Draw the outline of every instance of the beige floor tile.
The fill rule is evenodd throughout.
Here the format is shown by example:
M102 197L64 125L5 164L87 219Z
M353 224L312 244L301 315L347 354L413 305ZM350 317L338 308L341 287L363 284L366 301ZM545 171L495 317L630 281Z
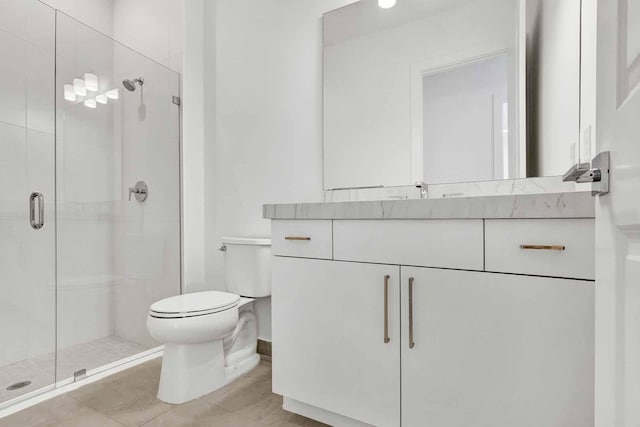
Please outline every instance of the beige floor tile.
M154 360L79 389L0 420L0 427L43 427L47 426L94 427L143 426L148 427L166 426L171 427L263 427L267 426L282 427L320 427L325 425L282 410L282 397L271 393L271 363L263 362L251 372L223 388L202 398L180 405L169 405L158 400L156 396L161 364L159 360Z
M230 411L234 412L247 409L254 406L268 397L272 395L271 386L271 381L260 381L250 377L245 377L237 380L237 387L230 392L217 402L209 400L206 396L202 399L212 404L216 404Z
M169 411L143 425L146 427L159 427L163 426L170 427L179 427L204 425L209 420L214 420L222 416L229 414L230 412L217 406L208 404L201 400L197 399L175 407Z
M271 379L272 373L272 366L271 362L261 360L259 364L252 370L246 374L247 377L251 377L259 379Z
M105 383L112 385L112 386L125 392L129 390L135 390L155 397L157 394L160 378L160 367L153 364L149 365L145 364L120 373L106 379Z
M113 384L98 382L79 389L69 394L80 403L88 407L104 414L127 426L138 426L172 409L172 405L160 401L155 396L148 393L142 392L134 388L127 389Z
M0 427L29 427L68 426L72 427L79 426L114 427L121 427L121 424L103 414L89 408L83 406L66 394L43 403L0 420Z

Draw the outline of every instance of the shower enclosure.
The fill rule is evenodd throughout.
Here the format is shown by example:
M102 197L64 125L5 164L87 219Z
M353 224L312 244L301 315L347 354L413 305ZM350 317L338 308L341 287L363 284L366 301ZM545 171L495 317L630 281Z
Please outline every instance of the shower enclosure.
M146 332L146 317L150 303L181 292L180 218L180 75L36 0L3 0L0 4L0 214L0 408L158 350L158 344Z

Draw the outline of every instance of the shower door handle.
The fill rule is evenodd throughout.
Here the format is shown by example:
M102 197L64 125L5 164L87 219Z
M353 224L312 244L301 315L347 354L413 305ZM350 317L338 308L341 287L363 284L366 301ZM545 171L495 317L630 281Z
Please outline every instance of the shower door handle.
M38 192L33 192L30 196L30 223L32 228L36 230L43 228L44 224L44 198L42 194ZM37 208L35 207L37 202Z

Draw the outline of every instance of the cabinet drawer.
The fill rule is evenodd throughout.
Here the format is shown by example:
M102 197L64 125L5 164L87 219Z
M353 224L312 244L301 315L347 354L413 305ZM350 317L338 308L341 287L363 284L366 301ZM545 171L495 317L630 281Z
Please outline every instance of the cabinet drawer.
M483 270L483 220L336 220L334 223L334 256L336 260L352 261L460 269Z
M526 220L511 219L507 220L486 220L486 270L491 271L594 280L595 275L594 271L595 255L595 232L593 219L532 219Z
M332 247L332 220L274 220L272 223L272 254L275 255L307 258L332 259L333 248Z

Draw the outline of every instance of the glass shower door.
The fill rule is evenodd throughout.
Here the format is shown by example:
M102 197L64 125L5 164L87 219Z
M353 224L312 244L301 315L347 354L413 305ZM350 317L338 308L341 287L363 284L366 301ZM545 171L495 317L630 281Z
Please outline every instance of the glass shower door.
M149 59L58 11L56 29L57 149L57 252L58 256L57 315L57 381L67 381L84 370L90 375L109 365L152 351L159 345L148 334L145 323L149 307L154 301L180 293L180 158L179 107L172 100L180 95L179 74ZM143 185L147 185L145 197L139 192Z
M55 39L55 11L35 0L2 0L0 4L0 50L2 57L0 64L0 408L26 395L53 386L55 379L56 310L55 299L56 251L55 238L55 106L54 83Z

